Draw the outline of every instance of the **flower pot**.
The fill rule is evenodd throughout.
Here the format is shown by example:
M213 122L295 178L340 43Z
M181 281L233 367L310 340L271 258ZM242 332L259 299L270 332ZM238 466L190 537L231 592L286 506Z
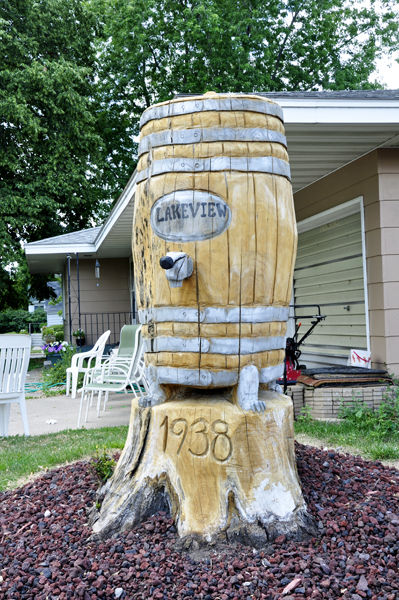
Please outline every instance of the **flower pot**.
M80 339L79 337L75 339L76 345L78 347L84 346L85 344L85 337L81 337Z
M49 353L47 359L51 361L52 368L62 357L63 356L59 353Z

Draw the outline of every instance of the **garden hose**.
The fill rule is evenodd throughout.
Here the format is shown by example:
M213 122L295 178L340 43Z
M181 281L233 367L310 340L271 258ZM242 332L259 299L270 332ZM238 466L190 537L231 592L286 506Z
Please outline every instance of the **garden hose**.
M54 387L63 386L61 385L66 385L66 381L62 382L53 384L47 384L46 382L36 383L25 383L25 392L28 393L33 393Z

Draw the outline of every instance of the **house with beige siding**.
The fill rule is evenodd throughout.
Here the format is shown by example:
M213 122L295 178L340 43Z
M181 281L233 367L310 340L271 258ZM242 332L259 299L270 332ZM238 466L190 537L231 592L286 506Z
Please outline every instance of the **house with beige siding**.
M283 108L299 237L292 301L297 316L308 315L314 308L298 308L302 305L319 306L326 318L304 344L301 362L309 366L346 364L351 348L371 351L373 367L387 365L390 371L399 375L399 90L380 91L292 92L261 94L275 100ZM64 321L67 331L77 329L79 325L86 331L86 343L92 343L104 329L112 329L111 342L117 343L120 328L124 323L136 321L136 312L131 243L136 182L134 173L103 226L42 240L24 246L31 273L62 273ZM302 319L301 331L305 332L310 319Z

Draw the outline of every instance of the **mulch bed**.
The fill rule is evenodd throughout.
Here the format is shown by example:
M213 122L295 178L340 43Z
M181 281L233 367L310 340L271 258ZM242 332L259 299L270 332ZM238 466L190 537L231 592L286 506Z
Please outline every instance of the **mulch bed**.
M161 512L136 529L104 543L89 542L86 511L93 503L98 484L89 464L82 462L52 471L19 489L0 494L0 574L3 579L0 589L0 598L46 600L76 598L94 600L98 598L155 599L163 600L192 598L223 600L245 598L278 599L290 583L284 597L288 600L310 598L379 599L394 600L399 598L399 471L376 462L367 462L358 457L343 455L297 444L298 467L306 500L320 531L320 537L301 543L288 541L282 536L274 541L267 553L243 546L235 546L223 554L211 552L208 558L197 560L176 550L176 531L172 520Z

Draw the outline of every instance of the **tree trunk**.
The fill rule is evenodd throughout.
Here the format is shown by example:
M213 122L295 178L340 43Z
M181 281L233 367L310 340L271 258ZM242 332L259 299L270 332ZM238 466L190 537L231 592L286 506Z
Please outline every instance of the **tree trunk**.
M266 403L266 411L262 414L244 411L227 396L217 391L205 392L186 388L180 393L179 398L151 408L141 408L133 401L128 439L113 476L100 492L103 498L101 510L92 517L94 535L105 539L132 528L159 510L166 510L174 517L179 535L189 541L212 543L218 540L233 540L259 547L281 534L291 537L300 538L312 529L299 483L295 462L292 401L287 397L274 392L259 390L259 399Z

